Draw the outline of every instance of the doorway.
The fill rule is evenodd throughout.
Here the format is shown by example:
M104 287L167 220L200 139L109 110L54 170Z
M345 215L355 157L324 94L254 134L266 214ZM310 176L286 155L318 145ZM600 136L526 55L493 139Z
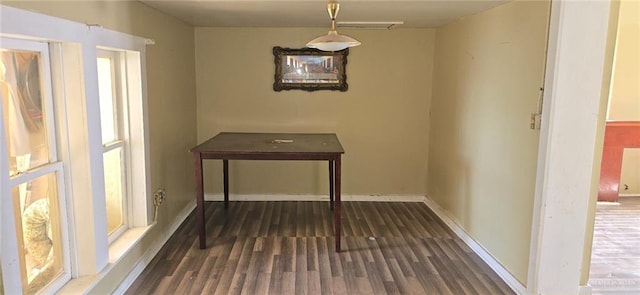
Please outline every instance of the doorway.
M640 3L636 1L624 0L620 4L613 68L608 106L598 199L595 217L589 281L593 294L638 294L640 290L640 87L637 82L640 78L640 22L639 17Z

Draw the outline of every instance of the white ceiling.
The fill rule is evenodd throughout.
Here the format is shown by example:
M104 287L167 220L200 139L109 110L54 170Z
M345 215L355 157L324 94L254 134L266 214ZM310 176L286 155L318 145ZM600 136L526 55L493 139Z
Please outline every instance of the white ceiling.
M194 26L201 27L328 27L330 22L326 9L327 0L195 0L139 0L147 5L174 16ZM340 0L341 6L337 21L404 21L403 27L436 27L450 22L497 6L511 0L420 0L402 1L388 0L384 1L376 0Z

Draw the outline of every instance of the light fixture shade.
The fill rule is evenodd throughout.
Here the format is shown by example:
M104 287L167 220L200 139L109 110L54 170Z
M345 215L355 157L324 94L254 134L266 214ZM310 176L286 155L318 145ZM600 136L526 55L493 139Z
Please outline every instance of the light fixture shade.
M321 36L310 41L306 46L310 48L318 49L324 51L338 51L350 47L358 46L362 44L357 40L345 35L338 34L336 30L330 30L327 35Z

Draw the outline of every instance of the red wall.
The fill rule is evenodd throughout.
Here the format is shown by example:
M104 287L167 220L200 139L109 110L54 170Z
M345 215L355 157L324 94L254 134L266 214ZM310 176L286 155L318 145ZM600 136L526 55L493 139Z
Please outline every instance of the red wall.
M603 155L602 159L599 186L598 201L603 201L616 202L618 198L620 182L623 154L624 148L636 148L640 147L640 121L612 121L606 123Z

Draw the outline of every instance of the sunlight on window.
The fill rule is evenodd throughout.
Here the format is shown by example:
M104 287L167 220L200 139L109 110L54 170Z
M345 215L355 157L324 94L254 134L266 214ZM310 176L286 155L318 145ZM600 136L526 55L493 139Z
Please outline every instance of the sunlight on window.
M98 69L102 139L104 147L103 156L107 221L107 226L109 235L116 233L125 223L124 214L125 210L124 203L125 192L124 171L125 166L123 161L125 152L124 151L123 140L120 136L118 120L119 120L119 98L116 91L115 59L110 57L99 57L97 60Z
M10 175L14 176L50 162L46 130L44 126L43 103L40 91L40 79L39 72L40 54L35 52L21 51L2 51L0 63L0 86L3 108L3 116L5 121L10 165Z
M28 189L24 209L17 217L16 223L17 231L23 237L19 242L20 262L22 273L24 294L34 294L53 280L56 276L62 272L62 255L58 205L58 199L55 173L51 173L37 178L26 183ZM12 191L15 206L15 210L19 210L19 201L21 194L19 186L15 186Z
M115 115L116 113L113 83L112 59L108 58L98 58L99 95L102 132L102 143L106 144L117 139L117 128L115 123L116 121Z
M122 167L122 150L118 148L105 153L103 157L104 161L105 177L106 204L108 227L108 233L111 234L117 230L124 222L122 214L123 210L123 196L122 173L121 175Z
M18 256L14 259L19 265L23 290L22 294L35 294L57 278L63 271L63 255L59 206L58 183L57 172L38 174L41 166L54 171L62 169L56 167L54 155L50 155L50 151L55 148L55 140L47 134L54 128L53 121L47 116L44 92L41 88L42 60L43 56L41 52L2 49L0 53L0 86L2 102L2 118L5 126L9 165L9 175L17 183L11 187L11 196L5 196L13 199L13 214L6 218L14 218L18 248ZM2 195L3 203L7 200Z

